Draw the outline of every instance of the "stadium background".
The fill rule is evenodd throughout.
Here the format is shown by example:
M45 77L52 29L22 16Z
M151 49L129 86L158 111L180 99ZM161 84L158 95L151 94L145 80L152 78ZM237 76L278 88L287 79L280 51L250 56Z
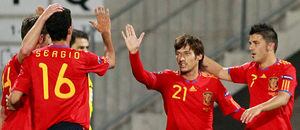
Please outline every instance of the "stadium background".
M94 84L94 111L92 125L95 130L106 130L110 129L115 130L161 130L165 129L165 114L163 109L161 96L157 92L146 90L144 86L136 81L132 75L128 59L128 53L121 36L121 31L128 22L135 27L137 32L146 32L146 36L142 45L141 51L142 59L146 69L153 71L159 71L167 68L176 69L175 56L173 46L174 40L176 36L184 33L195 35L201 38L204 42L206 54L212 57L225 66L239 65L250 59L247 49L247 36L250 26L259 22L266 22L272 24L278 33L279 37L279 47L277 53L279 58L287 59L295 65L297 69L297 78L299 83L300 63L300 46L299 42L300 22L300 0L179 0L10 0L1 1L0 8L0 71L2 72L4 66L13 54L19 49L20 41L20 28L22 19L34 13L35 8L39 5L46 7L48 4L57 2L64 5L72 11L73 23L74 27L88 32L90 37L91 51L103 54L103 46L100 35L90 27L88 21L95 20L93 9L98 5L103 5L110 9L112 24L112 32L114 45L116 49L117 61L117 67L113 70L108 71L107 75L101 78L92 76ZM216 130L223 130L233 129L238 130L244 128L241 124L233 120L229 117L224 117L219 109L215 109L214 126ZM249 98L246 86L223 82L235 98L242 106L247 107ZM299 97L299 84L296 91L294 112L292 122L294 129L300 129L299 119L300 115L300 100L296 98Z

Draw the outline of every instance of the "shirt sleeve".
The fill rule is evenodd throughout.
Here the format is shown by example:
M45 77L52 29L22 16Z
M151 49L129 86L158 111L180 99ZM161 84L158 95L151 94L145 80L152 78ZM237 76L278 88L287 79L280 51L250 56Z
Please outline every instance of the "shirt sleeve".
M293 96L295 91L295 89L297 85L296 73L296 69L291 65L287 66L283 69L283 73L282 74L279 78L278 84L279 86L279 91L287 92L289 95Z
M17 78L15 84L14 82L13 90L17 90L22 92L26 94L29 94L30 88L32 85L31 75L30 68L31 68L30 63L31 63L29 58L25 58L22 65L21 66L20 73Z
M15 69L17 73L19 73L21 68L21 64L18 60L17 56L16 54L13 58L13 64Z
M222 84L219 80L214 84L216 84L217 98L217 102L219 106L219 107L223 113L224 115L228 115L235 112L238 112L240 108L241 108L239 104L236 103L233 99L231 95Z
M240 66L230 67L228 70L228 72L231 78L234 83L247 83L246 69L247 70L249 66L249 63L247 63L245 64Z
M11 84L11 82L6 80L8 79L6 78L10 78L8 76L8 68L7 70L8 65L6 65L2 73L2 81L1 79L2 83L2 93L1 104L2 106L6 106L6 98L5 96L9 94L9 87L12 87L10 86L6 86L6 84Z
M143 65L140 59L139 52L138 52L134 54L129 54L130 62L132 70L132 72L135 78L140 82L146 85L148 89L152 89L159 90L159 83L158 85L159 74L157 73L150 72L144 69Z
M98 74L96 75L102 76L106 73L109 67L109 65L108 61L105 57L101 56L98 56L92 53L88 52L84 52L85 54L85 59L88 61L86 65L85 64L85 68L89 74L89 72L92 72Z

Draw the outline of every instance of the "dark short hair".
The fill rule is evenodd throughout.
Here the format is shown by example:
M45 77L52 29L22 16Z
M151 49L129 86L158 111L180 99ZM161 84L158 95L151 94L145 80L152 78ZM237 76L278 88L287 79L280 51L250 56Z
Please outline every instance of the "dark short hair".
M199 62L199 70L203 70L204 68L203 64L204 54L204 48L203 44L201 40L197 38L192 36L193 35L191 35L184 34L179 36L175 39L175 43L174 45L175 51L176 51L182 48L187 46L188 45L189 45L191 49L192 49L196 56L197 55L203 55L203 57Z
M89 40L88 35L86 32L76 29L73 29L72 35L70 43L70 47L72 47L72 46L75 42L76 38L83 38Z
M26 17L22 22L21 29L21 38L24 39L24 38L29 31L33 26L37 20L38 18L38 16L28 16L30 17ZM45 26L44 26L41 32L41 34L47 34L47 32Z
M268 42L272 42L275 43L274 52L276 52L278 45L278 38L277 34L273 28L273 27L267 24L263 23L261 24L256 24L251 27L251 29L249 33L249 35L257 34L261 35L264 39L264 40Z
M68 34L68 30L72 23L71 15L71 11L69 9L65 8L64 9L62 12L57 12L50 16L46 22L46 28L53 42L54 41L66 40L66 38Z

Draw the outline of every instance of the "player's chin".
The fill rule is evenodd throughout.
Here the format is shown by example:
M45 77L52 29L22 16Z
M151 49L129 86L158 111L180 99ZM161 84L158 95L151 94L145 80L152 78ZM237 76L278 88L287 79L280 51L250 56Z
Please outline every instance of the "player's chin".
M188 69L186 68L180 68L180 72L183 74L187 73L188 71Z

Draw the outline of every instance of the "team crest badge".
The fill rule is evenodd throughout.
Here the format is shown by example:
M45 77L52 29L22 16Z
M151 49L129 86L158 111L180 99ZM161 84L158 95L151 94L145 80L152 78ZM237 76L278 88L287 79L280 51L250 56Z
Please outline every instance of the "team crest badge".
M278 80L280 80L276 77L270 77L269 80L269 88L267 88L271 91L274 91L278 89Z
M212 99L213 93L208 91L209 92L204 92L203 95L203 104L207 106L210 106L212 103Z

